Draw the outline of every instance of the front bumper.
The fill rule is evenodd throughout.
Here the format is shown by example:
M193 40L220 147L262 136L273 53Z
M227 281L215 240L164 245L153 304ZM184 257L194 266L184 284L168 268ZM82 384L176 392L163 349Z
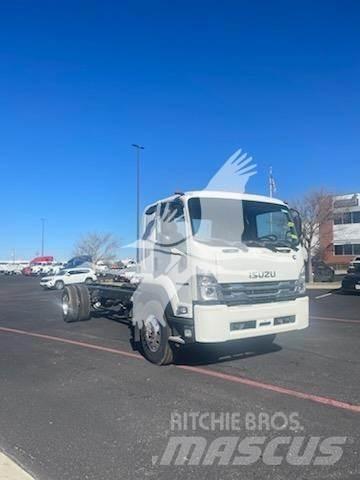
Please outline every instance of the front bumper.
M195 341L200 343L223 342L233 340L280 333L296 330L300 330L308 327L309 321L309 304L308 297L302 297L295 300L273 303L246 305L231 306L223 305L194 305L194 331ZM286 317L293 317L293 323L276 324L275 319L284 318ZM251 328L239 329L233 329L240 322L251 322Z

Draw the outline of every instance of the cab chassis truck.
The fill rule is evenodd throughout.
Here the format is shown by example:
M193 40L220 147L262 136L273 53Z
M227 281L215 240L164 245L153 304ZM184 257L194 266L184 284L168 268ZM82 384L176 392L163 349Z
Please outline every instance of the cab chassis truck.
M309 322L308 303L305 286L304 254L300 244L301 220L297 212L280 200L262 196L226 192L197 191L185 193L177 193L146 207L143 217L142 238L138 241L139 255L139 283L102 283L68 286L63 290L62 305L64 322L72 322L88 319L95 311L112 312L131 325L134 341L140 345L143 355L150 361L159 365L172 363L175 346L197 343L213 344L251 339L261 346L272 343L276 335L306 328Z

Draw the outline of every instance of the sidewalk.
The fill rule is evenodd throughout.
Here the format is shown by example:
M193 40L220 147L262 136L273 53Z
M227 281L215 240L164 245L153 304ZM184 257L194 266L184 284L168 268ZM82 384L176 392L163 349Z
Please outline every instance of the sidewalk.
M8 457L2 453L0 453L0 480L35 480L30 475L23 470L15 463Z
M315 282L311 283L307 283L306 286L307 290L314 290L318 289L333 290L340 289L341 287L341 282Z

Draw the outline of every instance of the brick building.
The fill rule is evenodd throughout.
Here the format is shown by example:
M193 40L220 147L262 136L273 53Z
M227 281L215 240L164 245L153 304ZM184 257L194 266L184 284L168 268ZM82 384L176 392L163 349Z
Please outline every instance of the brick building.
M355 256L360 256L360 193L338 196L333 197L333 212L332 219L320 228L320 246L323 256L325 262L333 266L338 270L344 270Z

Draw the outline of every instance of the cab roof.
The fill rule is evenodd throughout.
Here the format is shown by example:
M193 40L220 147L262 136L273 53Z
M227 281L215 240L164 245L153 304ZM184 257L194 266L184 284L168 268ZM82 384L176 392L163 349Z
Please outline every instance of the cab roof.
M146 209L150 207L159 203L171 201L177 198L181 198L187 200L194 197L207 198L211 198L234 199L252 201L271 203L281 205L286 205L282 200L275 198L261 195L233 192L221 191L202 190L198 191L181 192L176 193L166 198L161 199L147 206Z

